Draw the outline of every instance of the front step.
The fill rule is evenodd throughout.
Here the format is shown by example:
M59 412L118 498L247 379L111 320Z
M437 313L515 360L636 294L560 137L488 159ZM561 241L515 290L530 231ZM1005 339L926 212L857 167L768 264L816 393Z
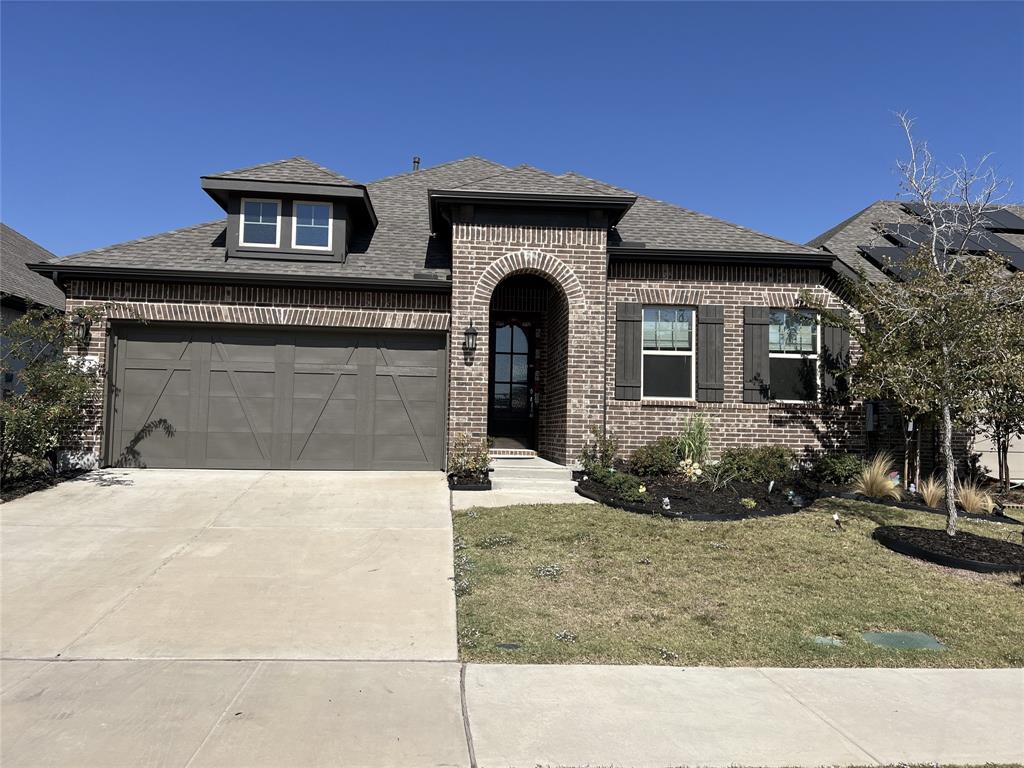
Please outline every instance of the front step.
M513 479L532 480L540 482L551 481L571 481L571 469L537 457L516 459L500 458L491 460L492 474L492 482L497 479Z

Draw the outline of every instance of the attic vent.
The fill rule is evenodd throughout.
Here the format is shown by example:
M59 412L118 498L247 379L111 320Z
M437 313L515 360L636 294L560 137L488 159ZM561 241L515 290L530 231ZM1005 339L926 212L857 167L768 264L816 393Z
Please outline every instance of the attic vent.
M414 156L412 160L412 171L418 171L420 166L421 158L418 156Z

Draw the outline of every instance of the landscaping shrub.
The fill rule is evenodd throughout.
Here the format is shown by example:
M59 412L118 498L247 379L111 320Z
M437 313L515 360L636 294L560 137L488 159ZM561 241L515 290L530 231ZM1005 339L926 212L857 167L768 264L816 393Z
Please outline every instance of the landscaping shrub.
M812 463L812 475L821 482L830 483L839 485L852 482L864 467L864 460L859 456L852 453L827 453L816 456Z
M640 476L662 476L674 473L678 468L680 460L677 451L677 439L673 437L662 437L635 450L629 461L629 469L631 473Z
M977 480L968 480L957 484L957 500L964 511L970 514L976 514L991 513L995 505L994 501L988 493L982 490Z
M621 500L628 502L639 503L647 500L648 496L645 486L639 477L625 472L620 472L610 469L603 469L599 468L589 473L590 479L597 483L601 484Z
M728 466L720 462L706 467L701 477L701 481L713 492L717 492L730 486L736 476Z
M924 503L928 506L934 508L940 508L945 497L945 486L940 480L934 477L923 479L918 487L918 491Z
M86 423L86 414L102 382L101 371L76 356L64 353L72 337L70 316L51 310L33 309L1 328L5 341L0 361L0 375L13 374L16 386L0 398L0 482L8 483L19 462L30 464L46 461L50 474L58 473L61 451L77 447ZM95 319L97 310L81 310L82 315Z
M688 460L696 464L703 464L707 462L710 446L710 424L705 417L698 415L690 418L685 423L682 430L676 440L676 449L677 461L682 462Z
M453 438L449 453L448 466L449 475L465 480L484 482L487 477L487 471L490 463L488 443L487 439L473 438L461 432Z
M766 483L773 480L782 482L794 475L795 455L790 449L779 446L750 447L746 446L727 450L723 454L719 464L724 472L731 474L736 480L760 483Z
M611 435L598 425L594 425L590 427L591 438L583 446L580 456L580 464L585 471L591 472L597 469L611 469L618 452L618 443Z
M890 498L900 500L902 496L901 490L891 476L893 472L893 461L891 455L886 452L880 452L873 457L863 468L854 483L853 490L860 495L875 499Z

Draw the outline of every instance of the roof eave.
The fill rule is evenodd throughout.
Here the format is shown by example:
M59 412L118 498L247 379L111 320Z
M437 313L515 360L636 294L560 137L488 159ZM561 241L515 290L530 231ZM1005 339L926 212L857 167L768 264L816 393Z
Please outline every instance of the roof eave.
M441 278L430 279L416 278L379 278L350 276L294 275L267 273L244 274L228 272L190 270L127 268L90 265L64 265L49 263L39 263L26 265L34 272L47 276L58 286L62 286L67 278L113 280L206 283L245 285L310 286L330 288L344 288L417 291L435 293L447 293L451 291L451 281Z
M748 264L779 266L799 266L833 268L837 260L833 254L824 252L816 253L792 252L727 251L705 249L662 249L608 246L609 258L623 260L680 261L694 263L719 263L723 261Z
M636 196L630 195L615 196L607 195L563 194L542 194L536 193L427 189L429 203L431 232L437 231L435 224L440 207L448 205L492 203L520 206L559 208L584 208L610 211L609 226L615 226L636 201Z

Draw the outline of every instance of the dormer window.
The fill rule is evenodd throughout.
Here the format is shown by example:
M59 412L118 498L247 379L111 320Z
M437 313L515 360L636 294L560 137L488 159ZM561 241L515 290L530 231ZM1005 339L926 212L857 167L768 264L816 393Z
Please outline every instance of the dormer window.
M281 203L277 200L264 200L242 199L243 222L240 231L240 244L248 246L271 247L278 247L280 243L280 217Z
M293 226L293 247L306 249L331 250L332 244L331 225L333 209L332 203L310 202L295 201L294 205Z

